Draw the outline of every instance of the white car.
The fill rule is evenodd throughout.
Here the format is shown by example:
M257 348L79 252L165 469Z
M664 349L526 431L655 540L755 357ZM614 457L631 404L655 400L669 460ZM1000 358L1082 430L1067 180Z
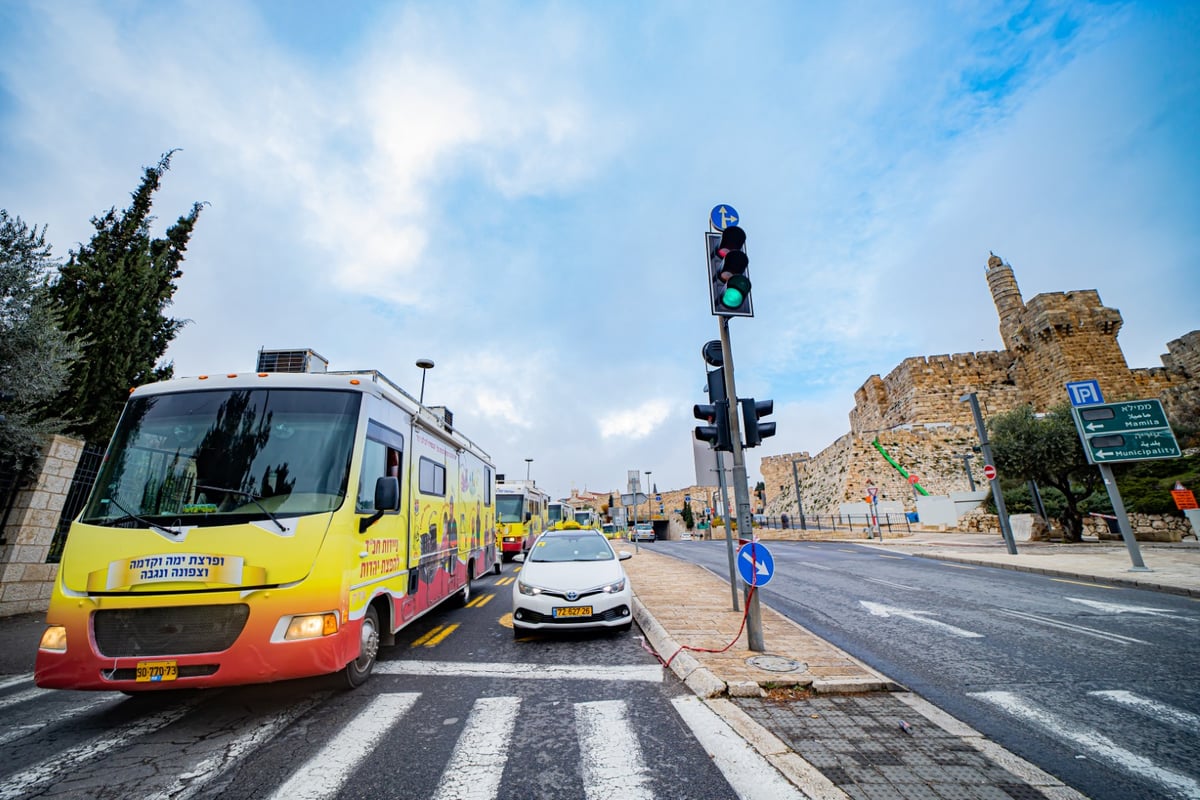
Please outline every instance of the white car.
M600 531L593 529L549 530L540 536L527 555L517 555L514 560L523 563L513 587L513 636L536 630L571 630L585 628L614 628L627 632L632 627L632 594L629 581L620 562L633 556L627 552L617 554Z
M636 523L631 532L631 541L655 541L656 537L653 524L648 523Z

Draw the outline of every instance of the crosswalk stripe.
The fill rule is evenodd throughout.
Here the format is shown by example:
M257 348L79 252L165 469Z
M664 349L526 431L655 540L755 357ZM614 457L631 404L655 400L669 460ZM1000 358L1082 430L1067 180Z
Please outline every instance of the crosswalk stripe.
M6 689L24 682L29 682L33 680L33 675L29 673L13 675L3 679L0 679L0 690Z
M624 701L596 701L575 704L574 713L581 754L584 787L587 800L608 800L615 797L624 800L653 800L654 795L649 786L649 774L642 758L635 734L629 722Z
M1176 708L1130 692L1121 690L1089 691L1089 695L1095 696L1130 707L1136 711L1157 720L1178 726L1188 731L1193 732L1200 730L1200 715L1181 709Z
M497 795L500 782L509 752L509 745L521 700L517 697L480 698L476 701L432 800L493 800Z
M658 665L625 665L621 666L513 663L480 663L413 660L377 662L374 672L378 674L417 676L458 676L489 678L530 679L554 679L664 682L664 669Z
M1096 757L1129 773L1145 777L1187 797L1200 799L1200 783L1188 776L1158 765L1149 759L1125 749L1097 730L1072 728L1064 722L1013 693L1002 691L990 691L968 695L992 704L1014 716L1037 725L1058 738L1067 740Z
M70 774L74 767L141 736L147 735L181 718L199 703L198 699L146 716L133 722L105 732L94 738L60 753L55 754L14 775L8 777L0 787L0 800L9 800L32 792L36 789L57 780L60 775Z
M272 800L321 800L336 796L346 779L359 763L371 753L385 733L409 710L419 697L418 693L390 693L377 696L316 755L308 761L272 795Z
M171 786L155 794L144 796L142 800L188 800L204 788L210 781L235 765L305 713L329 697L331 693L323 692L312 696L276 714L257 720L252 728L238 737L218 753L203 760L183 774L179 775Z
M104 693L95 693L76 703L71 707L49 716L43 711L39 713L37 722L15 726L0 733L0 746L21 738L44 728L51 726L80 715L99 705L116 701L114 694Z
M722 719L697 696L683 696L671 701L676 710L724 776L737 795L744 800L802 800L806 796L780 775L776 768L743 739Z

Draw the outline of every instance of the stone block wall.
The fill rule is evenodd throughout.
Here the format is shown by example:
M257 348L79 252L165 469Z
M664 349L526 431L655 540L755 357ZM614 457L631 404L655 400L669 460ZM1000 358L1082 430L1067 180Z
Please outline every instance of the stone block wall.
M5 544L0 547L0 617L32 612L41 612L47 609L52 586L59 565L46 563L50 548L83 447L80 441L57 435L49 439L41 471L29 487L19 492L5 528Z

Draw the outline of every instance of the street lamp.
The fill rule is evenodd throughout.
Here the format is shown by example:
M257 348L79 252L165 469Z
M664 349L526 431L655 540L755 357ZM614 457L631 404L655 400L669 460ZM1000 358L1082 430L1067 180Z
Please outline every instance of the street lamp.
M806 530L806 522L802 505L799 480L798 481L797 459L791 459L795 487L797 507L801 530Z
M651 495L652 493L650 477L651 473L650 469L645 471L647 488L646 489L648 508L647 520L651 521L653 516L652 507L652 499Z
M423 399L424 395L426 374L427 370L432 369L435 365L433 360L426 358L420 358L415 362L416 366L422 370L422 376L419 403L423 405Z
M526 479L528 484L530 478L530 472L531 464L534 459L532 458L526 458L524 459L527 464L527 475Z

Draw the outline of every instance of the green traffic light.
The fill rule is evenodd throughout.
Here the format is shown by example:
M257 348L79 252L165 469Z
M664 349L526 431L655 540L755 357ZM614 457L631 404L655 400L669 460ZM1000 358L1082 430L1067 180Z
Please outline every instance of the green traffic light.
M721 302L726 308L737 309L742 306L751 289L751 281L743 275L733 275L729 280L721 297Z

